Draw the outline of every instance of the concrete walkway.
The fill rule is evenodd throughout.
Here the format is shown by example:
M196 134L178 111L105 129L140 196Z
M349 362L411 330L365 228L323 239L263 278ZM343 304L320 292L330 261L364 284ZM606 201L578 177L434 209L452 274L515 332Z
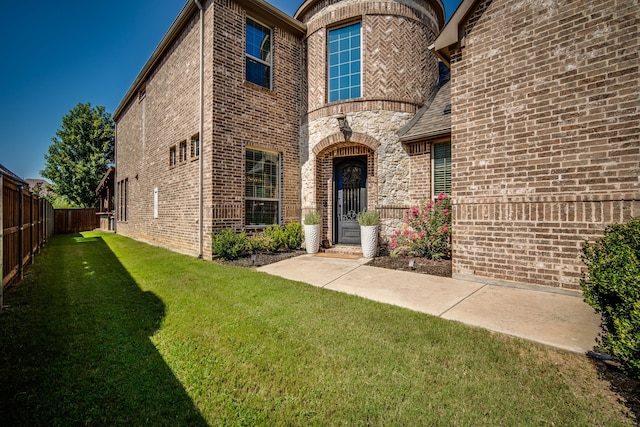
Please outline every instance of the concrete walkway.
M260 271L324 288L360 296L369 299L398 306L533 341L570 351L582 353L592 349L600 329L600 317L583 300L579 292L560 292L542 287L512 287L479 283L375 267L365 265L367 259L346 259L309 255L303 255L258 268Z

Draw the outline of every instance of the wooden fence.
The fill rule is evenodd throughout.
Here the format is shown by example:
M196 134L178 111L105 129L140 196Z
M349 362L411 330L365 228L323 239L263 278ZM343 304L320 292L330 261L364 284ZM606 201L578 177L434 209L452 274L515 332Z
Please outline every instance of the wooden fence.
M55 234L67 234L93 230L100 227L100 218L95 208L73 208L69 209L54 209L55 219L54 224Z
M2 304L2 289L13 280L20 280L23 276L23 269L26 264L33 261L34 256L53 233L54 229L54 210L49 202L31 193L27 184L11 176L0 173L0 269L2 273L2 286L0 290L0 308Z

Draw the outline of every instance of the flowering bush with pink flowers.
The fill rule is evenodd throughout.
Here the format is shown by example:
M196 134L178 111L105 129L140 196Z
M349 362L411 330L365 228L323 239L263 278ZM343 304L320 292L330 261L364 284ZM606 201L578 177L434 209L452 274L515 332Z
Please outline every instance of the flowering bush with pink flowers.
M450 239L451 235L451 202L446 194L440 193L436 201L424 202L407 210L405 221L401 229L395 231L391 237L390 247L392 255L423 257L431 259L438 259L450 257L451 253Z

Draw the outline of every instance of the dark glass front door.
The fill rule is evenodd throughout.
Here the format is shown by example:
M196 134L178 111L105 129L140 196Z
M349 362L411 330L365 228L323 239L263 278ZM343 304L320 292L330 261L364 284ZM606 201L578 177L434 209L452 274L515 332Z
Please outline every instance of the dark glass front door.
M334 168L335 172L336 192L335 202L336 222L336 242L343 244L360 244L360 230L357 220L357 214L366 208L367 204L367 195L366 186L367 168L366 157L353 157L355 158L336 159Z

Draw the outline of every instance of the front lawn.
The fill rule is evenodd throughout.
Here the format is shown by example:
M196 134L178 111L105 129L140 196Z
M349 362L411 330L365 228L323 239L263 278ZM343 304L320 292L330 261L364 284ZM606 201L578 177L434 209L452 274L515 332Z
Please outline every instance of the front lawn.
M310 425L396 425L400 426L503 425L633 425L625 408L585 356L565 352L403 309L240 268L203 261L107 233L55 236L29 269L26 280L6 292L5 303L11 307L0 315L0 419L3 425Z

